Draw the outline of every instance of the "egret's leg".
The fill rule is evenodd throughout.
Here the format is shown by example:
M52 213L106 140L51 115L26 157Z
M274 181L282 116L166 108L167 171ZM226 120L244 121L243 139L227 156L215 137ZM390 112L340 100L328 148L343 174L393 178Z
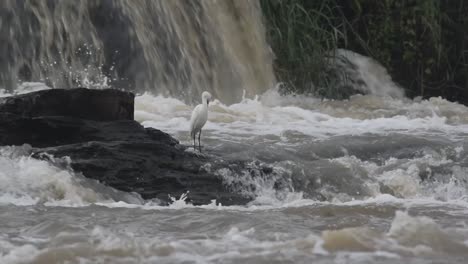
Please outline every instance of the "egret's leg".
M196 139L195 141L196 137L196 133L194 133L193 136L193 143L194 141L193 145L194 151L196 148Z
M199 134L198 138L199 144L199 149L201 153L201 142L200 144L201 132L202 131L201 128Z

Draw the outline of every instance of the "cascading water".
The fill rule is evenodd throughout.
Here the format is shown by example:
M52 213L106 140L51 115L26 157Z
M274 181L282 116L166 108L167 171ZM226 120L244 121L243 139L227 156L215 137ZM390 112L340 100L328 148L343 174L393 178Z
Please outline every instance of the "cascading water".
M240 100L244 89L250 97L261 93L274 85L275 80L272 69L272 57L265 40L259 3L253 0L239 1L230 0L224 1L208 0L202 1L166 0L138 0L134 1L118 0L37 1L31 0L20 1L8 0L0 2L0 56L2 60L0 71L0 86L12 90L19 81L42 81L53 87L68 87L83 86L88 83L101 85L104 75L113 87L143 91L151 91L190 100L198 99L202 91L209 90L216 98L232 103Z
M331 54L328 66L331 68L338 82L337 83L338 89L347 89L354 93L370 94L378 96L387 96L395 98L402 98L405 96L403 89L393 82L386 68L378 62L369 57L367 57L352 51L343 49L337 49Z
M104 57L101 52L102 44L92 23L87 5L84 1L23 1L7 0L0 3L0 32L1 38L0 45L0 56L2 60L0 72L0 85L9 90L15 89L17 82L28 81L43 81L55 87L68 87L79 84L85 75L95 79L100 73L100 67L104 62Z

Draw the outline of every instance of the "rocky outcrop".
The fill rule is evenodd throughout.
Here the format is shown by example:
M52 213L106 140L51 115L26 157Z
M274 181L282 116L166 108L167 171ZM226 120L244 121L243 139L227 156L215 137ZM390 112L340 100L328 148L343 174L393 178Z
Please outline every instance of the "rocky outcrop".
M239 170L244 168L241 163L232 168L221 160L189 151L170 135L155 129L142 127L139 123L133 120L133 95L129 93L113 90L70 89L72 90L48 90L0 99L0 145L21 145L26 143L33 146L34 157L50 160L60 166L60 157L70 157L73 170L81 173L86 177L98 180L107 185L123 191L140 193L144 199L156 198L167 204L170 200L169 195L177 197L188 191L188 200L194 204L206 204L214 200L226 205L247 203L253 197L245 196L226 185L221 177L212 172L222 167L229 170ZM258 170L260 174L270 173L270 170ZM204 169L206 163L210 163L210 170Z
M46 90L20 95L10 97L0 98L0 113L9 113L25 117L56 116L67 116L90 120L104 121L125 120L133 120L134 114L134 95L129 92L125 92L111 89L97 90L81 88L75 89L54 89Z

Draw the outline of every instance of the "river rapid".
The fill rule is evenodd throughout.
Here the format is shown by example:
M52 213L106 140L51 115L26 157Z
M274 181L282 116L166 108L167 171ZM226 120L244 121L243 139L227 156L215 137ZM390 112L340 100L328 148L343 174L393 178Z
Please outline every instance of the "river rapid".
M304 96L281 96L274 88L254 98L244 98L238 103L227 105L217 100L210 104L209 120L203 130L202 139L204 155L219 156L226 160L251 162L253 166L268 166L273 168L275 177L284 179L284 186L275 186L275 180L253 177L247 171L241 175L230 175L222 169L216 172L234 189L238 180L256 187L240 191L257 198L247 206L225 206L215 203L202 206L194 206L185 202L185 197L174 197L171 206L161 206L155 201L144 201L138 195L119 192L88 179L73 171L56 168L50 163L25 156L28 146L0 147L0 263L466 263L468 249L468 107L439 98L426 100L394 99L385 96L357 95L342 101L323 100ZM191 145L188 130L190 114L193 107L177 99L144 93L135 98L135 119L146 127L154 127L169 133L186 145ZM22 84L16 91L43 89L43 84Z

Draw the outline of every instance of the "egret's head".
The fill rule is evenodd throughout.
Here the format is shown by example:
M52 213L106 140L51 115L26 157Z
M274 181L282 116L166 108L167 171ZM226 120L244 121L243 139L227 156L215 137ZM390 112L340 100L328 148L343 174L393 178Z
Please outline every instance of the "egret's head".
M206 91L205 90L202 94L202 101L204 105L206 103L208 105L212 97L210 93Z

